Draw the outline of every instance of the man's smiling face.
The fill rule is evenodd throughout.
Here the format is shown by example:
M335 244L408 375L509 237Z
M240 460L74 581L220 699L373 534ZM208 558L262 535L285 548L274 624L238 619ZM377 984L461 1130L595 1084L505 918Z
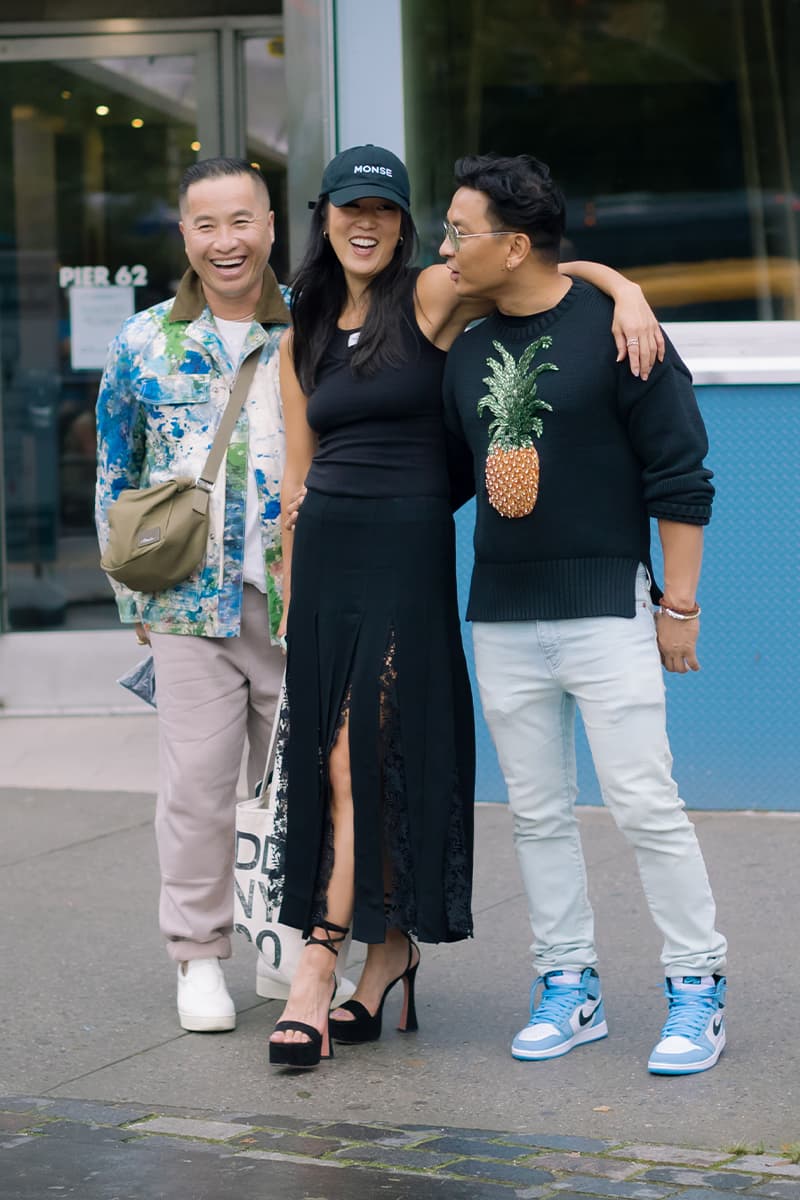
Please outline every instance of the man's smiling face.
M261 294L263 275L274 241L274 213L270 210L268 190L252 177L243 174L201 180L191 185L182 201L180 227L188 260L200 279L206 299L213 313L223 318L235 319L253 312Z

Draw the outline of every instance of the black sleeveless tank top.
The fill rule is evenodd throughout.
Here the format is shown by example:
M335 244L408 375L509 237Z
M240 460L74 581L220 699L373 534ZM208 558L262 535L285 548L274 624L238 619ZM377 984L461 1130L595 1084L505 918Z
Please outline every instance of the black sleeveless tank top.
M404 305L409 319L403 323L404 364L398 367L383 367L373 376L355 375L350 365L356 331L335 330L320 366L317 386L307 401L307 421L318 437L318 447L306 480L307 487L329 494L363 497L449 496L441 390L446 354L431 344L416 323L412 289Z

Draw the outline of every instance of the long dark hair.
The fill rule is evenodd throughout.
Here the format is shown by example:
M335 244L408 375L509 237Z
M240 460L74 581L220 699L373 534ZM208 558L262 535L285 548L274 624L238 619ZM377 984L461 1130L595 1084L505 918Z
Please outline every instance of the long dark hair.
M347 290L343 269L323 232L328 199L320 196L312 213L309 237L305 253L292 284L293 359L296 373L303 391L308 395L315 387L320 363L347 299ZM403 325L409 322L407 299L414 286L415 273L409 268L417 253L417 233L411 216L401 209L400 240L391 262L369 284L369 306L358 343L351 359L351 367L356 374L371 375L386 366L399 367L404 362Z

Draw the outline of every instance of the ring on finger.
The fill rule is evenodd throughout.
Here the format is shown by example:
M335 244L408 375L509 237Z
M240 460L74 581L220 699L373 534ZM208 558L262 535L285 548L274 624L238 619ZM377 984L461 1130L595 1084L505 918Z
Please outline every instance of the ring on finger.
M638 337L628 338L626 344L629 346L634 345L638 345L639 341Z

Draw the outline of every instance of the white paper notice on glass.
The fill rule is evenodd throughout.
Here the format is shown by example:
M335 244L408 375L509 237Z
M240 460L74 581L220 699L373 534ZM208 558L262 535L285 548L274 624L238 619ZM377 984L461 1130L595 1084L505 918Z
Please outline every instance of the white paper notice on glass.
M102 370L105 365L109 343L116 336L125 320L135 313L134 286L110 286L95 287L72 287L68 288L71 332L71 365L73 370Z

